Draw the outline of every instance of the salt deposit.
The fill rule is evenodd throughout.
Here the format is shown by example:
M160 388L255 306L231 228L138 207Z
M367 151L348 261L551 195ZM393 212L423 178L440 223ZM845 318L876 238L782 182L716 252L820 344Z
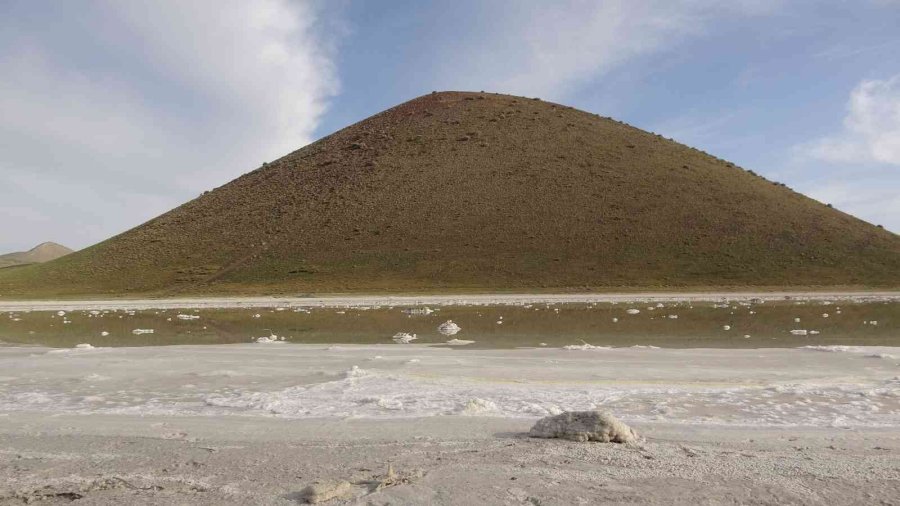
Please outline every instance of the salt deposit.
M429 315L435 311L427 307L423 308L412 308L404 309L402 313L413 315Z
M446 344L452 346L458 346L467 345L475 343L475 341L469 340L452 339L448 341L447 340Z
M417 338L416 334L412 334L404 332L400 332L395 334L392 338L395 343L402 344L408 344Z
M107 331L103 331L99 334L104 337L105 337L109 335L109 332Z
M804 329L794 329L796 330L792 330L789 332L793 335L799 335L804 336L808 334L808 331Z
M626 313L629 314L633 315L641 313L639 309L632 308L626 310Z
M723 330L727 331L731 330L731 326L729 325L723 325Z
M600 442L630 443L635 441L638 437L636 432L628 426L607 412L593 411L582 411L580 412L567 412L554 416L547 417L540 420L530 429L529 436L539 438L558 438L581 442L595 441Z
M198 315L178 314L177 317L180 320L196 320L200 318L200 316Z
M284 337L278 338L280 337L274 334L270 334L272 335L260 337L255 339L255 343L265 344L278 343L282 343L286 340Z
M581 342L584 344L578 345L568 345L563 347L563 349L568 350L606 350L611 349L611 347L605 346L598 346L592 345L583 341Z
M134 329L133 331L132 329L132 334L136 335L147 334L152 334L155 332L154 329Z
M451 336L456 334L461 331L461 327L455 323L451 320L448 320L443 323L439 325L437 329L440 334L447 336Z
M75 348L80 349L95 349L93 348L95 347L88 343L87 343L76 344Z

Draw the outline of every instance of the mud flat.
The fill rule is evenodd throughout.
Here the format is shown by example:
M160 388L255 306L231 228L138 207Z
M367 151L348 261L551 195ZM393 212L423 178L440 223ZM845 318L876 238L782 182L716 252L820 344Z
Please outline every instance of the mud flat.
M0 355L0 504L19 504L26 500L86 504L232 503L297 504L305 487L318 480L348 481L351 486L344 502L363 504L488 504L697 503L817 504L892 503L900 494L900 347L831 347L753 350L628 348L575 350L547 349L469 351L416 345L322 346L273 343L269 344L64 349L4 347ZM561 411L598 407L611 411L646 437L639 444L623 445L530 439L525 435L537 418Z

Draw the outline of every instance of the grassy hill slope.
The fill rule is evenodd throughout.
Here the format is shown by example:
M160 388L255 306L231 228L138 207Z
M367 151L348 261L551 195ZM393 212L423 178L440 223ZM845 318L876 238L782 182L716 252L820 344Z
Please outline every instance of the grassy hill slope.
M423 96L373 116L255 170L128 232L57 261L0 272L0 295L267 293L475 290L562 290L655 288L795 286L900 286L900 237L705 153L607 118L542 101L500 94L445 92Z

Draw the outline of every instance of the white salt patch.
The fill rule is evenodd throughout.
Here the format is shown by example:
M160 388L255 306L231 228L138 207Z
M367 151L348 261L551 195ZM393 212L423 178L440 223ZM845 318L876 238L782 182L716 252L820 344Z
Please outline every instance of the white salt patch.
M808 331L804 329L794 329L796 330L792 330L789 332L793 335L802 335L804 336L808 334Z
M611 349L611 347L605 346L598 346L592 345L582 341L583 344L579 345L568 345L563 347L563 349L568 350L606 350Z
M615 323L617 323L619 321L618 318L614 317L613 319L612 317L612 322Z
M868 358L876 358L894 360L900 360L900 356L891 354L883 353L876 353L874 354L864 355Z
M107 331L103 331L99 334L104 337L109 335L109 332Z
M447 320L447 321L439 325L437 329L440 334L447 336L451 336L457 334L462 329L458 325L451 320Z
M408 344L417 338L416 334L412 334L404 332L399 332L392 337L393 341L398 344Z
M641 312L639 311L641 310L632 308L627 310L626 309L626 313L631 315L638 314Z
M178 313L177 318L181 320L196 320L200 318L200 317L201 316L197 315L179 314Z
M59 316L65 316L66 312L64 311L58 311L57 314Z
M135 335L148 334L152 334L154 333L154 329L134 329L131 333Z
M678 319L678 315L674 314L671 314L667 316L669 317L667 318L672 319Z
M475 341L469 340L452 339L452 340L447 341L446 344L452 346L458 346L467 345L475 343Z
M278 336L274 334L269 335L271 336L265 336L254 339L256 343L265 344L278 343L282 343L284 340L283 336L280 340Z
M76 344L75 348L80 349L95 349L93 348L95 347L88 343L87 343Z
M731 326L729 325L723 325L722 329L726 331L731 330Z
M800 349L804 349L816 351L829 352L845 352L858 353L864 351L860 348L855 346L837 345L812 345L800 347Z
M472 398L460 409L460 414L472 416L473 415L482 415L490 413L495 413L499 410L497 404L492 401L479 398Z

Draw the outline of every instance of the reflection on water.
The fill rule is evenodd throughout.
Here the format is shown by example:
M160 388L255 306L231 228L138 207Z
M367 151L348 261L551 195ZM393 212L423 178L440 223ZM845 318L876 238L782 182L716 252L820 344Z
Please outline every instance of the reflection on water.
M598 346L633 346L737 348L794 347L812 345L900 346L900 302L813 302L772 301L719 303L706 302L653 304L637 303L558 304L479 306L408 307L233 309L117 311L13 312L0 315L0 343L68 347L87 342L95 346L129 346L244 343L262 338L301 343L391 344L398 333L416 334L415 344L445 344L452 338L445 324L449 319L461 329L451 335L461 341L474 341L463 348L557 347L585 343Z

